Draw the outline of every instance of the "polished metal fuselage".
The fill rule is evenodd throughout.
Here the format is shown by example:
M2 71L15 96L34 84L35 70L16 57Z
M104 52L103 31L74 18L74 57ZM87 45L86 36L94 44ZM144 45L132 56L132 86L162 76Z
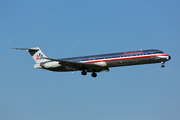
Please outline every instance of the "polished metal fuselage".
M162 51L154 49L154 50L135 51L134 51L108 54L96 55L80 57L69 58L59 59L60 60L73 62L80 63L87 63L99 65L99 66L104 67L104 70L106 70L110 68L110 67L127 66L144 64L159 63L164 63L172 58L168 55L163 53ZM76 71L80 70L81 71L83 69L76 69L72 67L63 66L63 65L56 68L51 69L51 68L47 70L49 70L62 72L71 71ZM99 71L94 71L97 72L101 72ZM89 72L91 72L90 69Z

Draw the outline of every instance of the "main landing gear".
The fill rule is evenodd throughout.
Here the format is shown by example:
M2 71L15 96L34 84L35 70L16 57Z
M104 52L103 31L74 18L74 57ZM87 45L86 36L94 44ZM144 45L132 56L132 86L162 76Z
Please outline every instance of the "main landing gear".
M164 68L165 67L164 63L165 64L164 60L163 62L160 63L162 63L161 67Z
M87 73L88 72L84 70L81 72L82 75L86 75ZM91 75L93 77L97 77L97 75L94 71Z
M94 71L91 75L93 77L97 77L97 75Z
M83 70L81 73L82 75L86 75L87 73L87 72Z

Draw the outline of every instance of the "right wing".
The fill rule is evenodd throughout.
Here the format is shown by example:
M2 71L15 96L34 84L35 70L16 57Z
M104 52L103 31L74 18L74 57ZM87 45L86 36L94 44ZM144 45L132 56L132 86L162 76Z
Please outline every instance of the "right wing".
M107 68L109 67L104 67L94 64L90 63L86 63L74 62L67 61L54 59L48 58L44 58L42 59L47 59L52 61L56 61L63 65L64 66L70 67L75 69L78 70L87 70L89 72L100 72L101 71L109 69Z

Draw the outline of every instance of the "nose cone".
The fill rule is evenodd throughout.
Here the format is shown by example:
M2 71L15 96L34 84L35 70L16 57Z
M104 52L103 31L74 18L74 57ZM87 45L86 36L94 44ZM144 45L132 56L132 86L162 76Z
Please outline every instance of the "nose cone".
M171 58L171 56L169 56L168 60L172 59Z

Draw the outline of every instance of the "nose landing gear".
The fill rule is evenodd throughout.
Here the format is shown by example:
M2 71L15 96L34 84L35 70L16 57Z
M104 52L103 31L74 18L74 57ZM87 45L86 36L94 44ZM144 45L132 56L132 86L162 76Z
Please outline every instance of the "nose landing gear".
M161 67L164 68L165 67L164 63L165 64L164 60L163 62L160 63L162 63Z
M162 64L161 67L164 68L166 66Z

